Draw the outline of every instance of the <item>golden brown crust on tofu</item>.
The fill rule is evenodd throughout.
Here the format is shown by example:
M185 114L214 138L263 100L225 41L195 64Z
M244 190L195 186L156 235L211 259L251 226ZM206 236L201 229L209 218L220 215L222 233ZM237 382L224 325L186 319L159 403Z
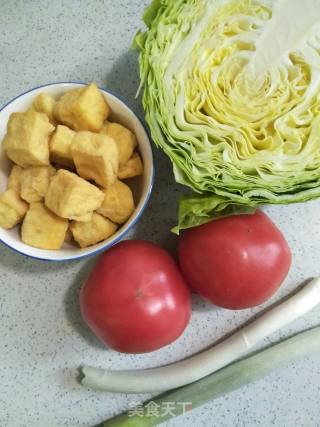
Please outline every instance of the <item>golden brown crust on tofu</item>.
M45 205L53 212L57 215L66 218L85 215L94 211L100 207L104 198L104 193L95 186L86 181L75 174L64 169L60 169L55 176L51 178L48 190L45 199Z
M96 244L102 241L107 239L115 233L117 229L117 225L112 222L108 219L96 213L94 213L90 222L82 222L72 221L70 226L74 239L79 245L82 249L83 248Z
M24 243L37 248L51 250L57 250L61 248L65 240L66 233L69 225L68 220L59 217L45 207L42 202L37 202L31 204L23 223L21 232L22 240Z

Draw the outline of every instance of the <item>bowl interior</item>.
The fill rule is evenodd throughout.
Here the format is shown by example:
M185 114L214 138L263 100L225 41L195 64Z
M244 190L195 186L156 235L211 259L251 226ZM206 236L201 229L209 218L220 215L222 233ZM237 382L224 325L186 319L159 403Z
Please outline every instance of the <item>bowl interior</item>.
M153 160L152 151L147 133L139 120L136 116L124 103L114 96L103 90L101 90L108 102L112 110L111 121L115 121L122 124L132 130L137 136L139 147L139 151L142 157L144 165L144 174L140 177L128 180L127 182L133 190L136 208L130 219L110 238L98 244L88 248L82 249L72 244L65 243L63 247L59 251L44 250L31 247L22 242L20 236L20 227L18 226L11 230L5 230L0 227L0 240L13 249L24 254L35 258L55 261L75 259L94 254L109 247L119 241L138 220L147 203L152 189L153 179ZM14 112L21 112L27 110L31 105L35 97L41 92L45 92L56 98L68 91L84 85L80 83L58 83L37 88L21 95L10 102L0 111L0 141L2 141L6 131L6 126L10 115ZM6 190L8 176L13 163L7 158L1 143L0 148L0 193Z

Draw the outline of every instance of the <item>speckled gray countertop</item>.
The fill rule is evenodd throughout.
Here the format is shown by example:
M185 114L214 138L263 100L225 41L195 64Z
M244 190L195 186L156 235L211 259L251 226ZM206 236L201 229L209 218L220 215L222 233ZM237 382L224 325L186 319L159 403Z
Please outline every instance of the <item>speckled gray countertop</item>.
M89 427L124 410L137 399L132 396L97 393L81 387L76 381L76 367L83 363L117 368L132 367L150 367L180 359L199 351L248 319L262 308L237 312L214 309L196 297L191 322L185 333L177 342L155 353L136 356L122 355L101 346L82 323L78 306L78 293L82 281L95 259L64 264L53 264L27 259L0 245L0 427L47 427L74 426ZM57 81L95 81L119 96L142 116L141 104L134 97L138 84L136 55L128 50L135 32L141 24L140 19L146 1L131 0L81 1L77 0L53 1L0 1L0 105L34 86ZM287 367L254 384L221 398L167 424L171 426L245 427L311 427L320 426L320 354ZM268 208L267 211L285 234L293 251L293 267L287 280L270 304L286 295L305 279L320 274L320 202L314 202L302 205ZM175 211L179 190L174 183L169 162L157 151L156 156L157 179L151 203L131 237L145 238L172 248L175 239L168 231L175 223ZM319 308L270 338L274 341L320 322Z

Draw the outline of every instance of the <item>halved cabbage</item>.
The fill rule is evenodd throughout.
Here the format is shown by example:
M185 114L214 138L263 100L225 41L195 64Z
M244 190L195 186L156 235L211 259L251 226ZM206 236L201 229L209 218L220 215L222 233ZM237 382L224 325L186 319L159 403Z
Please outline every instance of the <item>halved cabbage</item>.
M148 29L136 36L135 42L140 50L140 66L141 84L144 88L143 102L146 116L154 141L172 160L176 181L191 188L196 193L182 196L179 209L179 224L175 231L204 223L214 217L252 211L260 204L284 204L309 200L320 197L320 0L154 0L145 12L144 19Z

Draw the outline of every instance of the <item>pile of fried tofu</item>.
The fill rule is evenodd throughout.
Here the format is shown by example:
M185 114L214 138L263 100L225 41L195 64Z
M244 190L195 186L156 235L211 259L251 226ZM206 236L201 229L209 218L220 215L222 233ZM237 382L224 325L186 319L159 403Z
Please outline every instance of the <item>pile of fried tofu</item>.
M143 164L137 149L137 139L133 132L120 124L108 121L112 112L105 98L96 85L94 83L65 93L57 100L45 93L38 94L29 110L11 114L7 126L7 132L3 141L5 151L9 159L14 163L9 176L7 190L0 195L0 226L8 230L21 223L21 238L24 243L37 248L52 250L59 250L66 241L74 240L82 248L97 244L113 235L121 224L125 223L131 216L135 208L134 198L130 186L122 181L143 174Z

